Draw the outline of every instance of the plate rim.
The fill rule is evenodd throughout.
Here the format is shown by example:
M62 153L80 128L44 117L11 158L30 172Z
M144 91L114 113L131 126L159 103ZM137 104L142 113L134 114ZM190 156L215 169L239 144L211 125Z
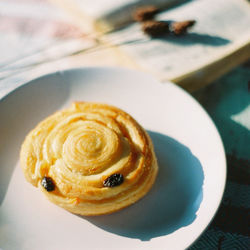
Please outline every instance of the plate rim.
M54 75L62 74L71 72L86 72L89 70L106 71L110 71L110 72L114 71L118 72L120 71L129 73L136 74L143 76L147 76L152 81L157 82L162 85L166 85L166 84L170 85L188 97L190 101L191 99L195 105L199 107L199 108L208 119L209 125L213 130L217 138L218 144L217 146L220 148L222 155L221 155L223 163L223 170L222 183L222 187L219 191L221 192L217 196L218 201L213 208L213 214L209 221L198 233L194 233L191 242L185 247L187 248L191 247L202 235L209 226L217 213L222 201L223 196L225 191L227 175L227 163L225 150L223 142L219 131L216 125L211 117L202 105L188 92L176 84L170 81L161 82L153 76L147 72L139 71L138 70L121 67L91 66L85 67L75 67L67 69L59 70L47 73L31 79L14 88L10 91L0 97L0 104L10 96L24 87L35 82Z

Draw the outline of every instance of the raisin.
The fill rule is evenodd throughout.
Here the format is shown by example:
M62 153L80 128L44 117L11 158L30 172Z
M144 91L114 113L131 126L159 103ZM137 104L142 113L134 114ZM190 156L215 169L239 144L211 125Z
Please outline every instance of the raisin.
M55 185L52 179L53 178L47 177L43 177L42 181L41 183L44 188L49 192L53 191L55 189Z
M118 174L114 174L110 176L104 180L103 185L106 187L114 187L119 185L123 183L124 179L122 174L116 173Z

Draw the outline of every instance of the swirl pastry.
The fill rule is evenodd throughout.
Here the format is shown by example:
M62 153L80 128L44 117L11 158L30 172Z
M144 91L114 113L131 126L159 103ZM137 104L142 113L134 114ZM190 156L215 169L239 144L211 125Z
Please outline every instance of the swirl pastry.
M158 169L157 162L151 140L146 132L130 115L115 107L104 104L81 102L75 102L70 108L59 111L50 116L36 126L27 136L21 148L20 161L26 180L41 190L50 201L73 213L84 215L96 215L110 213L121 209L137 201L147 193L154 183Z

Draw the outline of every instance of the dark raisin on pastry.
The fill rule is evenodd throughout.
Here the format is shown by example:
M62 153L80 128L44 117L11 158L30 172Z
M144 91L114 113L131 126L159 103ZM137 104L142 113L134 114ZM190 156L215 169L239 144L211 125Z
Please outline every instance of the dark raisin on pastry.
M116 173L118 174L114 174L110 176L104 180L103 185L106 187L114 187L119 185L123 183L124 179L122 174Z
M52 179L53 178L47 177L43 177L42 181L41 183L44 188L49 192L53 191L55 189L55 185Z

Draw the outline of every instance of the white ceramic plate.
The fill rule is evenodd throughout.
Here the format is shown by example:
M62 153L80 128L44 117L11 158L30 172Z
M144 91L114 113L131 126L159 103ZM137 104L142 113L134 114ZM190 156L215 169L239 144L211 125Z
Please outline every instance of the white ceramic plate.
M17 89L0 101L0 248L7 250L41 250L115 249L184 249L191 245L205 229L213 217L220 203L225 185L226 167L224 151L220 137L213 123L201 106L189 95L181 89L170 83L162 84L156 81L150 76L143 73L117 68L83 68L50 74L34 80ZM103 102L117 106L131 114L140 124L148 130L153 140L160 167L158 178L153 188L147 196L135 204L119 212L107 216L89 217L82 217L74 215L52 204L35 188L25 181L19 165L19 152L20 146L25 136L37 123L50 114L69 105L75 100L85 101Z

